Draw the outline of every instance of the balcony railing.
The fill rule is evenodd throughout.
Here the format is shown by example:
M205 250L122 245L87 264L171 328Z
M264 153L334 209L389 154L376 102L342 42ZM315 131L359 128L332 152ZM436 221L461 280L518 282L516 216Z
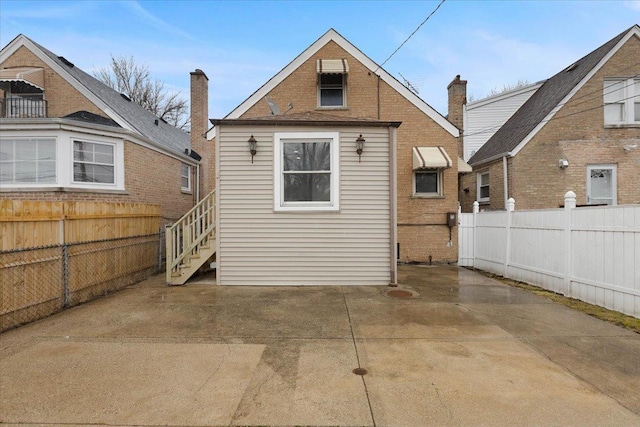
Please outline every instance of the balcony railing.
M39 95L38 98L24 95L20 97L6 98L0 100L0 117L7 118L42 118L47 117L47 104L46 100L41 99L42 95Z

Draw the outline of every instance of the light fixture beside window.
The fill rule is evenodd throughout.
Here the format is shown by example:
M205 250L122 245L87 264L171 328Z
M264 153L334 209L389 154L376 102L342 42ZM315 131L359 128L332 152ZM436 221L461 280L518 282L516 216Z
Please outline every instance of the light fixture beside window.
M254 156L257 154L257 140L255 139L253 135L252 134L248 140L248 145L251 156L251 161L253 165L254 160Z
M356 153L358 154L359 158L359 164L360 162L362 153L364 148L364 144L366 140L363 137L361 133L358 138L356 140Z

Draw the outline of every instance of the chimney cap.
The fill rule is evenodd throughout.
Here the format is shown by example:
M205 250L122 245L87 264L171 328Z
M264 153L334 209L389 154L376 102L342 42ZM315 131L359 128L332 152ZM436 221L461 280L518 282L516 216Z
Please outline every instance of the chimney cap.
M460 79L460 75L456 75L455 77L447 87L447 89L449 89L454 85L462 85L466 86L467 84L467 80L462 80Z
M197 75L201 75L205 77L205 79L209 80L206 74L200 69L194 69L196 70L190 73L192 76Z

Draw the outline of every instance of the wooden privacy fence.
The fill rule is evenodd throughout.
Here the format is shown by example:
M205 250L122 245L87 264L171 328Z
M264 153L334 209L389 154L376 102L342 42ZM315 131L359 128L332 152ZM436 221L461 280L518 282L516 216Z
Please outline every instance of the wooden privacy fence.
M0 330L5 330L49 315L69 306L75 305L141 280L160 270L162 240L159 229L161 214L159 205L94 202L20 201L0 200Z
M459 255L459 265L470 266L541 287L564 295L640 318L640 205L584 207L576 208L574 192L568 192L565 196L565 209L515 211L515 201L510 198L507 211L478 212L478 205L474 203L474 214L460 214Z

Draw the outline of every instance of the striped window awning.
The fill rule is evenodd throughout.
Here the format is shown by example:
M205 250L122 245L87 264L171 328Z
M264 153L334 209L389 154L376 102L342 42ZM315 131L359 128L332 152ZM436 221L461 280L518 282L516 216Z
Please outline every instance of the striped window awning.
M472 172L472 167L460 157L458 157L458 173L465 173Z
M443 147L413 147L413 170L423 169L452 168L452 161L446 152Z
M25 83L38 89L44 90L44 71L42 68L22 67L10 68L0 69L0 82L18 82Z
M347 59L317 59L317 70L318 74L348 74L349 70Z

